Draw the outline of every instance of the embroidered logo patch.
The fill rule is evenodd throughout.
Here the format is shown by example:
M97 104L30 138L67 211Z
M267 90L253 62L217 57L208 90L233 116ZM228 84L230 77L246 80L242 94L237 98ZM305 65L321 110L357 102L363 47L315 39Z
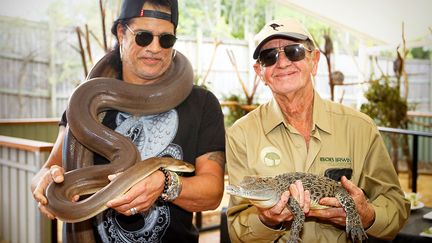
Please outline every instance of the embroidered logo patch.
M277 148L273 147L266 147L264 148L263 148L260 155L261 159L261 160L266 166L271 167L277 166L280 164L281 160L281 153Z

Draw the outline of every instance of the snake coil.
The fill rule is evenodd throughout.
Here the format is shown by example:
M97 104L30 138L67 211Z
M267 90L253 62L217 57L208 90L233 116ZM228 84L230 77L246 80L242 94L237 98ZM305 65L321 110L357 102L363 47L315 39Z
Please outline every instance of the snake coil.
M190 93L193 85L193 71L191 65L185 56L177 52L168 70L160 77L158 81L147 85L137 85L110 78L93 78L82 84L75 90L70 98L66 114L68 122L67 138L63 149L65 162L76 169L66 172L62 183L51 183L46 190L46 194L49 201L47 207L60 220L71 223L84 221L98 214L106 209L106 203L113 198L124 193L137 182L155 171L160 167L164 167L169 170L191 172L195 169L191 164L171 158L150 158L141 162L139 153L135 145L127 138L101 124L98 115L105 111L114 109L138 116L161 113L176 107L185 100ZM106 69L106 60L111 57L107 56L97 63L91 72L98 74L113 76L111 69ZM108 159L111 163L104 165L88 166L90 159L91 151L97 153ZM72 195L82 195L95 193L84 200L76 202L71 201ZM110 182L106 176L119 172L124 172Z

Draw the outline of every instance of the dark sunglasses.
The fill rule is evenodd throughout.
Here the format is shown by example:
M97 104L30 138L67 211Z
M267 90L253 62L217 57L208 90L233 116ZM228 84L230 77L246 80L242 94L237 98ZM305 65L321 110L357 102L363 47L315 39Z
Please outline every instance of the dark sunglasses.
M286 56L290 61L294 62L302 60L305 58L305 52L308 51L312 51L308 49L302 44L292 44L285 46L281 47L262 50L259 54L258 59L261 65L265 67L271 66L275 64L277 62L279 55L280 52L284 52Z
M135 36L135 40L136 44L143 47L147 46L152 43L154 36L157 36L159 39L159 43L161 47L166 49L169 48L173 47L177 39L175 35L167 33L166 33L159 35L153 35L153 33L149 31L141 31L135 32L126 24L127 29Z

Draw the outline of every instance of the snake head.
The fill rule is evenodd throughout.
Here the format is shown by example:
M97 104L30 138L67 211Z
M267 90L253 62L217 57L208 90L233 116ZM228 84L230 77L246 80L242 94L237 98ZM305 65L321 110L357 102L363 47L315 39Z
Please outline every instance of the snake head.
M171 171L176 172L193 172L195 169L194 165L181 160L179 160L169 157L160 157L156 158L150 158L159 161L159 166Z

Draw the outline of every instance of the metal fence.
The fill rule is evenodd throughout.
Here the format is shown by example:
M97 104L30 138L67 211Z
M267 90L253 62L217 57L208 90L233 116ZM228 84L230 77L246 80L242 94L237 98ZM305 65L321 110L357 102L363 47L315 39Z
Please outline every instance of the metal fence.
M409 170L408 166L403 149L403 145L405 142L404 136L408 136L408 142L409 154L412 160L414 155L413 144L413 140L407 135L414 135L401 132L400 133L394 132L383 132L382 135L388 149L389 153L393 155L393 148L391 142L392 135L397 141L398 145L397 151L398 163L398 167L397 167L399 171L405 171ZM415 150L418 166L418 172L421 173L432 174L432 139L427 136L418 136L416 139L417 145L416 152ZM420 132L432 133L432 113L408 112L408 117L410 121L408 124L408 131L413 132Z
M418 138L418 158L419 162L421 171L425 170L432 173L432 139L427 137L422 136ZM409 112L409 117L411 121L408 127L409 130L427 132L432 133L432 113ZM411 141L410 142L410 146L412 146Z
M37 203L34 201L30 192L30 186L31 180L47 157L52 147L52 143L47 143L9 137L4 136L0 136L0 235L0 241L15 243L51 243L51 221L41 215L37 207Z

